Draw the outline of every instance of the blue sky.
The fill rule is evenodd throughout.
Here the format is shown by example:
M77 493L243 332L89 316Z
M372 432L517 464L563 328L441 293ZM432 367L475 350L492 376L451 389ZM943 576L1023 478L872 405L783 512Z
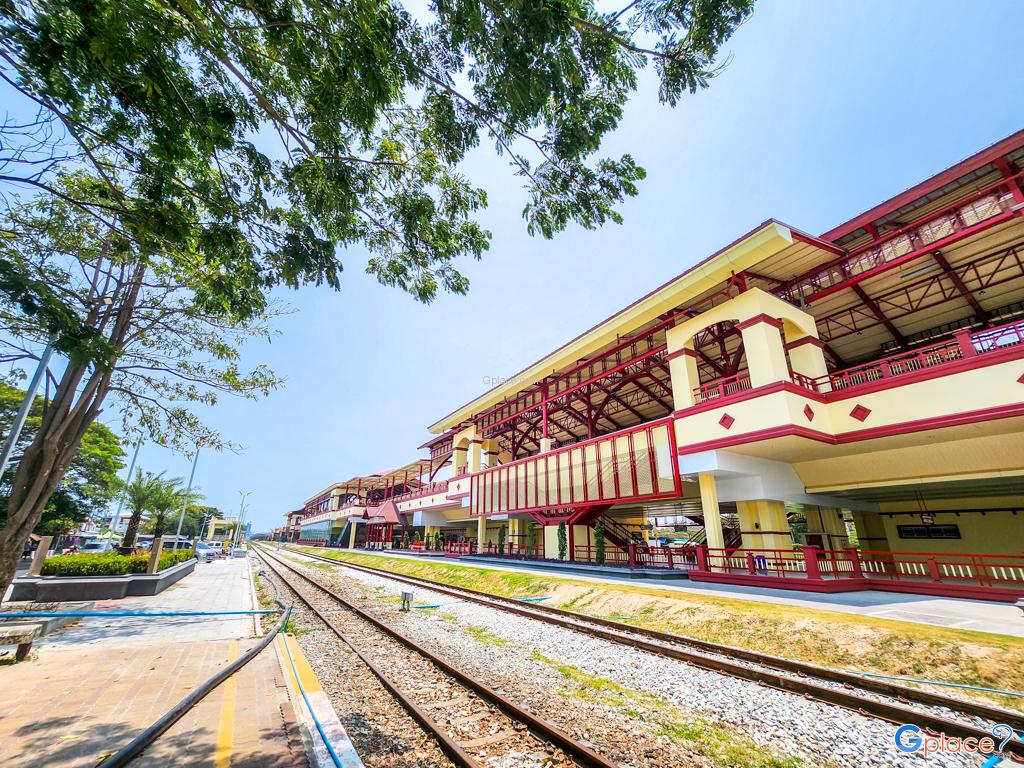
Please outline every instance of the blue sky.
M494 236L484 261L460 264L473 283L468 297L444 296L427 307L363 274L367 254L355 250L342 253L346 269L342 292L310 288L281 295L296 310L278 325L283 334L271 343L245 349L247 363L266 362L288 379L285 388L262 402L223 400L209 421L246 450L238 454L201 455L196 480L212 505L237 511L240 490L251 491L249 516L257 530L267 530L310 495L334 481L394 466L426 454L415 450L427 437L427 425L489 388L485 379L510 375L771 216L816 235L1024 126L1024 70L1015 61L1024 10L1019 2L840 2L832 0L763 0L726 47L733 61L708 91L689 97L675 110L659 105L653 72L647 72L619 130L605 145L606 154L632 153L649 172L638 197L621 207L626 223L589 233L574 227L551 242L527 236L521 214L526 194L504 160L483 149L468 160L465 173L488 190L490 205L482 218ZM156 446L142 447L140 466L187 477L188 461Z

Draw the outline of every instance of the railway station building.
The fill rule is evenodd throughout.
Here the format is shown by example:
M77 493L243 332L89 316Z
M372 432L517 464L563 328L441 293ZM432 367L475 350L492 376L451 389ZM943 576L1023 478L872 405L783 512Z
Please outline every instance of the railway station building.
M380 474L336 483L306 501L299 540L343 546L399 546L404 534L433 542L440 533L450 554L559 559L559 528L565 532L564 560L581 563L602 559L596 543L601 532L604 565L685 570L691 579L823 590L874 588L1007 599L1024 593L1024 130L817 236L778 220L768 220L518 373L431 424L423 458Z

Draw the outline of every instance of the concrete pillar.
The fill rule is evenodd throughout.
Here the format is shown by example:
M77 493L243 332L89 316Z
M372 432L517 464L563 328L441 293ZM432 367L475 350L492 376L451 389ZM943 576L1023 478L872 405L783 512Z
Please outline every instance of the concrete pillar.
M153 574L157 572L159 568L159 561L163 545L163 537L156 537L152 543L152 547L146 573L149 574Z
M891 546L888 539L882 517L877 514L853 511L852 514L860 550L886 552L891 551Z
M737 324L743 338L745 354L752 388L790 379L789 369L781 334L782 322L773 318L760 316Z
M470 440L468 455L468 468L471 473L479 472L482 466L482 440L475 438Z
M704 516L708 547L714 549L724 548L724 537L722 526L716 486L714 476L709 473L700 473L698 477L702 509Z
M477 549L478 553L486 552L487 534L487 518L481 515L477 520Z
M826 376L828 372L823 351L824 343L818 339L810 336L806 336L786 344L791 370L812 379L816 379Z
M44 562L53 540L54 536L42 536L35 552L27 576L40 576Z
M500 448L498 440L494 438L483 439L482 446L483 457L482 459L484 467L492 467L497 465L500 453Z
M674 409L678 410L683 409L695 404L693 392L700 384L696 353L693 347L693 339L680 334L681 329L670 329L666 332L667 350Z
M357 526L354 522L350 524L350 531L348 545L348 549L354 549L356 544Z
M793 543L783 502L771 500L737 501L737 508L742 538L742 546L746 549L768 549L791 550Z
M548 452L552 450L552 438L540 438L540 448L539 452L544 453Z

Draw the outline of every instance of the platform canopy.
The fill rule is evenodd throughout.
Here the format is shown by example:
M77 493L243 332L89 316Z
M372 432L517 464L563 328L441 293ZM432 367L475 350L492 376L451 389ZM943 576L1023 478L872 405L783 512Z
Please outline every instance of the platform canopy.
M423 485L431 470L431 463L428 458L412 461L397 467L366 475L359 475L335 483L320 491L305 502L307 508L334 495L358 495L365 498L368 493L375 491L387 491L399 488L414 490Z

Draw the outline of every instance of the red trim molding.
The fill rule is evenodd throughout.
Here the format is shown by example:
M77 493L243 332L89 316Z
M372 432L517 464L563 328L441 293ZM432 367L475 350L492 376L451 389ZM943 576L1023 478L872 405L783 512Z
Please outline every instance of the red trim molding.
M1024 402L1010 405L951 414L878 427L850 431L832 435L795 424L786 424L753 432L682 446L678 450L679 456L783 437L795 436L830 444L841 444L918 432L1019 416L1024 416Z
M695 350L684 347L684 348L667 353L664 358L667 362L684 356L692 357L697 360L698 355Z
M736 324L735 328L740 331L744 330L753 326L764 323L771 325L779 329L783 328L783 320L761 313Z
M809 344L815 346L820 349L824 349L826 345L821 339L811 336L806 336L786 344L785 345L785 350L790 350Z

